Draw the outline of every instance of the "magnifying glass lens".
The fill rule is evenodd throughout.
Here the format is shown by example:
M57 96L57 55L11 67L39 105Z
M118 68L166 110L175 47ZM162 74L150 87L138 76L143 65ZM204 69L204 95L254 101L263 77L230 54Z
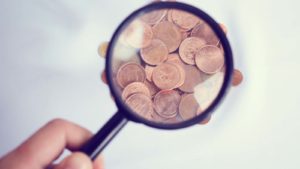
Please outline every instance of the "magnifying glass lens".
M115 42L111 46L111 60L110 65L112 81L111 87L115 90L117 99L130 109L132 114L140 117L145 120L157 123L170 124L182 123L198 116L203 112L211 105L218 95L223 84L226 68L223 48L219 38L214 31L214 29L201 18L187 11L173 8L159 9L141 13L133 19L129 20L120 30Z

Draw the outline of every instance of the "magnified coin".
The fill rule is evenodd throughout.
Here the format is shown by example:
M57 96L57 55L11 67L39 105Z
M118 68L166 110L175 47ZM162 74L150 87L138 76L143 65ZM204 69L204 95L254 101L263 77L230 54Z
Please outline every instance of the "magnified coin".
M139 93L143 94L149 97L151 96L150 91L146 85L144 83L140 82L134 82L130 84L125 87L122 93L122 99L125 100L130 96L134 94Z
M176 91L172 90L166 90L164 91L160 91L159 94L158 92L154 98L154 107L157 113L161 116L165 118L171 118L176 116L178 107L181 97Z
M167 21L163 21L153 27L153 31L154 37L163 41L166 45L170 53L176 50L177 50L181 42L181 33L177 27L172 23Z
M166 60L169 54L167 46L160 40L158 39L153 39L151 43L147 47L143 48L142 48L140 53L143 60L148 64L152 65L156 65L160 64Z
M155 67L153 66L145 65L145 67L146 77L148 81L152 82L152 77L153 71Z
M135 82L144 82L146 78L146 74L144 68L138 64L136 63L127 63L120 67L117 73L117 81L120 86L120 87L124 88L125 87L129 84Z
M132 95L126 99L125 103L135 112L137 113L144 118L151 120L153 112L154 112L153 108L153 104L151 99L147 96L143 94L137 93Z
M182 60L186 63L191 65L195 65L195 57L200 49L204 46L205 46L206 42L203 39L195 37L191 37L186 39L181 43L179 50L179 54Z
M153 70L152 79L155 85L159 88L163 90L172 89L176 88L176 87L179 83L181 79L181 76L179 68L175 65L171 63L164 63L158 66Z
M209 45L200 49L195 59L197 67L204 72L208 74L213 74L219 71L220 71L224 64L224 58L223 54L219 48L215 46Z

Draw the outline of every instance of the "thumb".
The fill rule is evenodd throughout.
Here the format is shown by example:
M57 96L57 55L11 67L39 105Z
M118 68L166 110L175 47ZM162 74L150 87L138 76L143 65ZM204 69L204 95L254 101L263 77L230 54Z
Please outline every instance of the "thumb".
M62 162L57 165L54 169L93 169L93 165L91 159L90 161L89 157L82 153L72 153L71 155L65 158Z

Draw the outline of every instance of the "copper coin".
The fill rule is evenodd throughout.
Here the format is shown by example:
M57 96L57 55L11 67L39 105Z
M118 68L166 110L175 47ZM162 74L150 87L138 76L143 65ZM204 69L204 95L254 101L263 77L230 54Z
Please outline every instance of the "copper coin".
M201 23L203 24L198 24L198 25L194 27L191 33L192 38L193 37L197 37L202 38L208 43L206 44L213 45L217 45L219 43L219 39L209 25L205 23Z
M179 105L179 113L183 120L189 120L197 116L197 112L199 107L199 105L193 94L190 94L183 97L182 98Z
M141 53L140 51L141 56L144 61L145 62L150 65L156 65L160 64L166 60L168 56L168 49L167 47L161 40L157 39L153 39L151 43L146 47L141 49Z
M185 81L185 78L186 74L184 68L184 67L179 61L173 60L175 61L171 60L172 61L168 60L170 61L166 61L166 63L171 63L175 65L178 69L180 74L180 80L176 86L175 88L177 88L183 85Z
M199 51L206 43L203 39L195 37L191 37L186 39L181 43L179 50L179 54L182 60L186 63L191 65L195 65L195 57Z
M143 94L137 93L138 94L134 94L127 98L125 102L132 111L137 114L146 119L150 120L152 119L152 115L154 111L153 108L153 104L151 99L147 96Z
M146 74L144 68L138 64L136 63L127 63L125 64L119 68L118 73L117 71L117 76L116 76L118 84L123 88L127 86L129 84L135 82L144 82L146 78Z
M152 82L152 77L153 71L155 67L153 66L145 65L146 79L151 82Z
M163 90L172 89L176 88L181 79L180 71L177 66L171 63L164 63L158 66L153 70L152 79L155 85L159 88Z
M165 118L171 118L176 116L177 114L178 106L181 99L181 96L176 91L172 90L163 90L156 94L154 98L154 108L159 115Z
M210 45L209 45L200 49L195 59L197 67L202 71L205 73L209 74L213 74L221 70L224 65L224 57L221 51L218 47Z
M161 22L153 27L153 31L154 37L163 41L166 45L170 53L178 49L179 46L181 42L181 33L177 27L172 23L167 21L163 21L165 22Z
M150 95L153 96L157 94L159 92L159 88L158 88L152 83L147 80L144 82L145 84L148 88L150 92Z
M154 25L158 23L166 16L167 12L167 10L154 10L156 11L152 11L147 13L142 16L141 17L140 19L146 23L150 25Z
M153 37L153 33L151 27L147 24L141 21L133 21L125 30L123 33L125 41L130 45L135 48L143 48L147 46L151 43Z
M194 88L200 83L203 81L202 75L200 71L199 71L197 67L190 65L186 65L185 67L184 65L185 75L186 73L185 79L183 85L180 86L179 89L184 92L190 93L194 92Z
M239 70L235 69L233 73L232 85L234 86L238 86L243 80L243 76L241 72Z
M190 13L180 10L172 10L172 12L171 14L173 22L180 27L185 30L190 30L197 25L200 21L200 19L196 16Z
M144 83L140 82L134 82L130 84L125 87L122 93L122 99L125 100L130 96L133 94L140 93L145 95L149 97L151 97L150 91L146 85Z

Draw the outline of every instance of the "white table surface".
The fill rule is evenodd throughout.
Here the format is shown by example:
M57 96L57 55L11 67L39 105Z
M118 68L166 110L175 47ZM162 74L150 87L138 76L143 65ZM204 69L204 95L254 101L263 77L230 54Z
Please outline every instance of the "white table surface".
M186 0L190 3L208 12L217 20L226 24L229 30L228 36L234 49L236 67L241 69L246 78L240 87L232 89L225 101L216 112L211 122L205 126L198 126L176 131L162 131L134 123L129 123L120 134L104 151L106 168L150 169L154 168L159 169L171 168L178 169L186 168L193 169L241 169L298 169L300 165L300 107L300 81L299 77L300 69L299 41L300 24L299 20L300 12L300 1L294 0L279 1L265 0ZM100 42L108 41L116 27L131 11L147 3L146 1L120 0L76 0L29 0L25 1L9 0L0 0L0 139L0 157L12 149L49 120L59 117L75 122L95 132L117 109L110 98L107 87L100 82L99 73L104 67L104 60L98 57L97 48Z

